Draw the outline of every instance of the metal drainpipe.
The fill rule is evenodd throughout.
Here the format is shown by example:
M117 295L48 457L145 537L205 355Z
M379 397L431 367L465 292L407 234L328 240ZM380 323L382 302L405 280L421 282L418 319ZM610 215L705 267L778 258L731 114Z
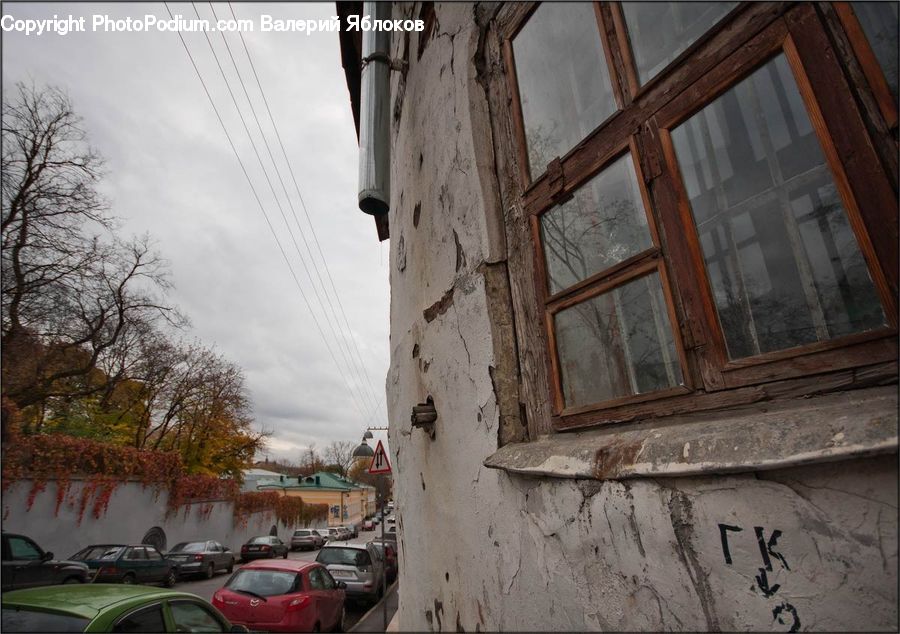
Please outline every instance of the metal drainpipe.
M374 215L388 214L390 202L390 46L391 32L382 30L369 30L362 33L362 56L360 118L359 191L358 195L359 207L363 212ZM370 16L372 20L391 18L391 2L369 2L363 3L363 15Z

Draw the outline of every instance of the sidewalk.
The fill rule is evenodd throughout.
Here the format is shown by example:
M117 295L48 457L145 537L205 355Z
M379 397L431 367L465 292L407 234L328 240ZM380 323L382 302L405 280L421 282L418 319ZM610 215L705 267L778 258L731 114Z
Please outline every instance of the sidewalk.
M383 602L387 602L388 631L396 631L396 624L392 622L398 606L398 582L395 582L389 587L385 597L368 611L353 627L349 629L349 632L385 632L383 620ZM394 630L390 629L392 624L394 625Z

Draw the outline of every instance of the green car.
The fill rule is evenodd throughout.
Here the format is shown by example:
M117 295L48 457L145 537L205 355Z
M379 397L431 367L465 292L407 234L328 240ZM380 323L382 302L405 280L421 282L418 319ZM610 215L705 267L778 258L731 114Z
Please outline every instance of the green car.
M12 591L4 594L0 603L0 628L4 633L21 632L248 632L244 626L231 624L217 609L204 600L192 594L139 585L101 584L50 586Z

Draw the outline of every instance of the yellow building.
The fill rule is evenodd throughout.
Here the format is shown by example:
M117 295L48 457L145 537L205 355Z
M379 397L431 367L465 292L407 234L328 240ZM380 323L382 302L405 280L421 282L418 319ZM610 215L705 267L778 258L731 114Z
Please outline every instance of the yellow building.
M277 479L260 480L256 488L261 491L275 490L289 496L298 496L307 504L325 504L329 505L328 526L334 526L350 524L360 524L364 518L375 513L374 488L369 486L355 483L331 472L318 472L309 476L281 476Z

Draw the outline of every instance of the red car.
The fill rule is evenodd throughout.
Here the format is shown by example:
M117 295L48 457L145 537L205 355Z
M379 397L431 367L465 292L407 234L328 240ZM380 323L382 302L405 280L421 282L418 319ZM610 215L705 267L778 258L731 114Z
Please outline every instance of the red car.
M212 603L234 624L243 625L252 630L283 632L344 631L345 615L345 584L334 580L326 568L318 563L299 560L266 560L249 563L236 571L223 588L213 594Z

